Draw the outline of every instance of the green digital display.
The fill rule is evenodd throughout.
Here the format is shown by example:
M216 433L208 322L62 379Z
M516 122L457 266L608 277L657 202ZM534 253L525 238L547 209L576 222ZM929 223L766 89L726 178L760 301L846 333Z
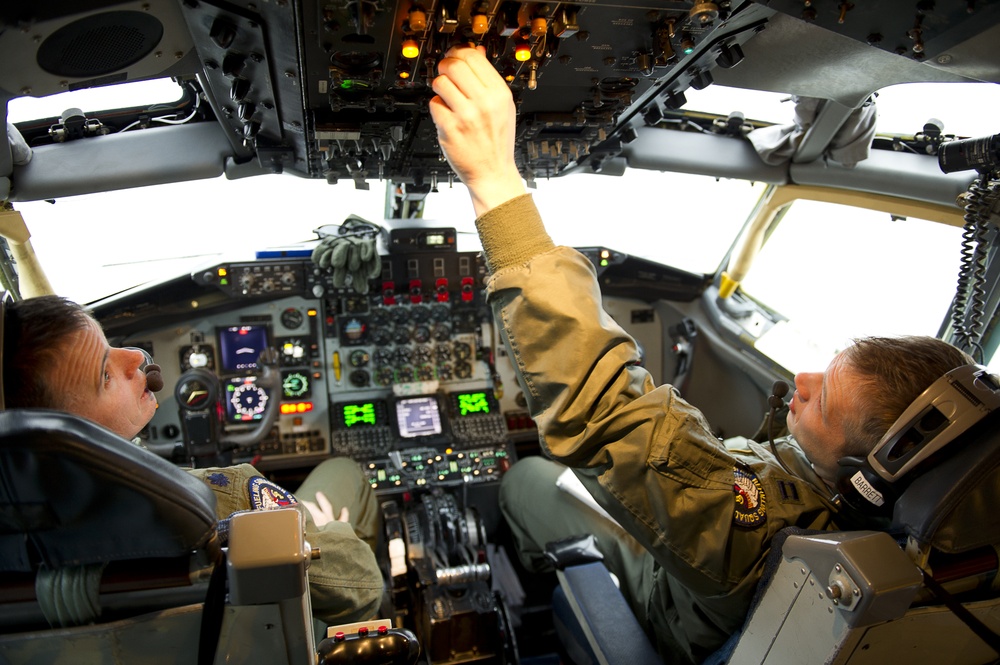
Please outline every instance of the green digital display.
M486 414L490 412L490 404L485 392L474 392L472 393L462 393L457 395L457 403L460 416L466 416L472 414Z
M349 428L360 425L377 425L375 403L367 402L369 403L347 404L343 406L343 415L345 427Z

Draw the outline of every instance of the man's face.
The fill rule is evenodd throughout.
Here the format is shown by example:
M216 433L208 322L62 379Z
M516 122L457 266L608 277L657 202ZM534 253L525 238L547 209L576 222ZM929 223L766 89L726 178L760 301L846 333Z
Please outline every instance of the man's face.
M125 438L134 438L154 415L157 404L154 394L146 389L146 375L139 369L144 360L142 353L136 350L110 348L103 332L97 323L91 319L87 326L77 331L67 339L59 350L61 359L49 372L46 383L66 410L104 426Z
M846 446L845 437L844 418L855 409L851 397L861 378L860 374L848 363L843 354L839 354L830 364L825 372L799 373L794 377L795 390L787 419L787 427L813 464L820 476L829 481L835 479L838 460L843 457Z

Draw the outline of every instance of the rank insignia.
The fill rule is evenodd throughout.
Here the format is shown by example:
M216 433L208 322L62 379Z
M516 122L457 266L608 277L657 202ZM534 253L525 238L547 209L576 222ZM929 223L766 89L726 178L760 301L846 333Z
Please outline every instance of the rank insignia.
M207 475L206 480L212 485L223 487L228 486L230 481L226 474L219 472Z
M737 466L734 469L734 482L733 489L735 497L734 522L738 527L755 528L766 522L766 499L760 482L756 476L750 469Z
M249 480L248 489L251 508L255 510L269 510L296 505L298 500L291 493L261 476L255 476Z

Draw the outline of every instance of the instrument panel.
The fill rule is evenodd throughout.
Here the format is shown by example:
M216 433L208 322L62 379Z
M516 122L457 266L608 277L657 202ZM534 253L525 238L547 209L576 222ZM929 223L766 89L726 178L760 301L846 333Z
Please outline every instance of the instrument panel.
M381 254L381 274L369 282L367 290L334 286L332 275L311 262L311 249L263 252L253 261L219 263L192 275L189 282L146 287L118 301L99 304L94 309L113 343L145 347L162 366L166 389L158 393L159 409L141 438L148 448L176 462L198 466L250 462L263 471L310 467L330 456L350 456L362 465L373 487L382 494L427 487L486 482L499 478L513 460L512 436L534 430L524 411L502 390L507 367L497 368L498 339L482 292L486 271L479 254L426 243L425 239ZM275 351L269 370L277 377L265 382L267 349ZM266 430L250 444L246 440L263 426ZM453 230L445 229L432 237L453 237ZM268 409L276 409L273 425L267 425Z

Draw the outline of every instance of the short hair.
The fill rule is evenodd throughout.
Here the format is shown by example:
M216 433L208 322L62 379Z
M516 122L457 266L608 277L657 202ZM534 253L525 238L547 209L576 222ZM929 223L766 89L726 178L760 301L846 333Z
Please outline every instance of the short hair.
M853 404L857 407L855 413L846 415L844 419L846 455L866 456L913 401L934 382L953 369L976 362L971 356L947 342L928 336L903 336L899 337L868 337L855 339L853 344L845 349L844 355L849 365L863 377L854 388Z
M43 408L62 409L64 396L52 393L45 380L56 365L64 350L63 345L72 334L87 327L93 319L83 307L63 297L51 295L30 298L6 305L3 335L3 383L6 408Z

